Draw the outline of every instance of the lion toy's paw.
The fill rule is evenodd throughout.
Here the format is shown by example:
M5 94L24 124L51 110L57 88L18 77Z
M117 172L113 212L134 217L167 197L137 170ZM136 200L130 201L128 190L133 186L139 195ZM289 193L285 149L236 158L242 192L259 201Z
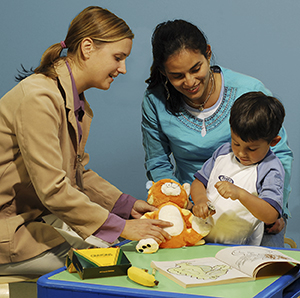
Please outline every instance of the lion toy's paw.
M150 238L146 238L148 239L144 239L140 240L136 246L136 250L139 252L149 254L156 252L159 248L159 246L157 242L154 239Z

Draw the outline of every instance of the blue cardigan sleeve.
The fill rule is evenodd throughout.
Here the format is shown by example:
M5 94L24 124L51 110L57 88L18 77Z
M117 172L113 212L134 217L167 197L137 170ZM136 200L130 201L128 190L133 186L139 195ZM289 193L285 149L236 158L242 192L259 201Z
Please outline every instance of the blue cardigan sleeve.
M170 159L171 151L169 144L168 138L163 132L160 126L160 122L157 113L157 104L162 104L156 97L155 93L151 93L147 90L145 93L142 105L142 126L143 144L145 152L145 165L147 178L156 182L161 179L169 178L178 181L174 174L174 166Z
M291 189L290 184L291 173L292 167L293 158L293 154L291 150L288 145L287 136L287 135L285 130L283 126L279 133L281 137L280 141L276 146L272 147L272 150L280 160L282 164L285 171L284 187L283 198L283 214L290 216L290 213L288 209L288 200Z

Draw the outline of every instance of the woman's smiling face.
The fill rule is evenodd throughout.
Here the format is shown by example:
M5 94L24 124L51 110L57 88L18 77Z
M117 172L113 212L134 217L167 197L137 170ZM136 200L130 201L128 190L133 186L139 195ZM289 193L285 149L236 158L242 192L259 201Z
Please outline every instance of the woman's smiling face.
M168 58L164 65L165 69L165 74L169 80L176 90L191 100L196 103L201 103L204 101L208 91L207 89L210 77L210 68L209 61L200 51L194 50L184 49L179 52L173 55Z
M98 48L94 48L91 53L88 63L88 67L87 78L90 85L89 88L94 87L100 89L106 90L110 88L110 85L119 74L126 74L126 69L125 60L129 55L131 51L132 44L132 40L128 38L115 42L105 43Z

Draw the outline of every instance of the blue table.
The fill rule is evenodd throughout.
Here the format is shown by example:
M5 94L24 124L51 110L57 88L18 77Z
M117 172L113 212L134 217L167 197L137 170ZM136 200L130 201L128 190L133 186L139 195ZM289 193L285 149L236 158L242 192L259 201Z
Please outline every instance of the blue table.
M248 298L252 297L261 298L297 298L300 294L300 267L295 267L285 275L252 281L222 285L204 286L185 289L161 274L157 273L156 277L159 281L159 285L154 288L149 288L141 286L128 279L128 276L122 276L81 280L77 273L68 273L64 267L41 277L37 280L38 292L38 298L66 298L70 297L74 298L125 297L170 297L174 298L193 297L197 298L201 297L236 298ZM136 243L132 242L121 247L133 266L150 269L150 264L152 260L160 261L165 260L188 259L200 257L214 256L216 252L225 247L220 245L208 245L176 249L160 249L156 254L140 254L136 252L135 247ZM284 253L300 261L300 251L291 249L279 249Z

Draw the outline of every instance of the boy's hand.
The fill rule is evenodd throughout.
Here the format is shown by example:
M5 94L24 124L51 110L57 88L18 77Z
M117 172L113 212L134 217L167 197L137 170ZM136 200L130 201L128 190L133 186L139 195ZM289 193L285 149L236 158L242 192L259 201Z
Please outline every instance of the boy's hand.
M227 199L229 198L233 200L235 200L239 199L241 190L239 187L227 181L220 181L215 184L215 187L221 196Z
M216 213L216 212L213 205L212 205L210 201L205 201L207 202L202 202L193 206L192 210L194 215L203 219L205 219L209 216L211 216Z

